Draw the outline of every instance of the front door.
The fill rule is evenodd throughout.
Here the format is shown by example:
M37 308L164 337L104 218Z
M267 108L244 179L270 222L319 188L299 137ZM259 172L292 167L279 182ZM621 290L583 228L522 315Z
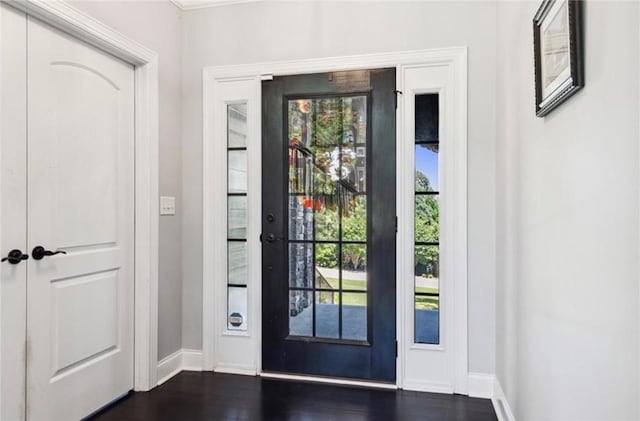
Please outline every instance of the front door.
M263 371L394 382L396 375L396 305L395 256L396 219L395 154L395 68L279 77L263 82L263 164L262 169L263 219L263 326L262 345Z

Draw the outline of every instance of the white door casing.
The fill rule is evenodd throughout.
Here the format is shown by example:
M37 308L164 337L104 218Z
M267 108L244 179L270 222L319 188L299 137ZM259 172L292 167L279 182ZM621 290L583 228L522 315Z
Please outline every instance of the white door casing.
M12 249L20 249L23 253L27 253L26 224L26 139L27 133L26 110L26 14L0 3L0 61L0 84L2 91L0 98L0 198L0 256L5 257ZM15 265L5 262L0 264L0 369L0 420L24 419L25 407L24 393L25 389L26 303L26 290L27 260Z
M29 261L27 279L27 333L29 348L27 367L27 417L33 420L81 418L133 389L134 200L134 71L131 65L30 17L28 21L28 159L27 163L28 181L27 234L29 251L38 246L68 253Z

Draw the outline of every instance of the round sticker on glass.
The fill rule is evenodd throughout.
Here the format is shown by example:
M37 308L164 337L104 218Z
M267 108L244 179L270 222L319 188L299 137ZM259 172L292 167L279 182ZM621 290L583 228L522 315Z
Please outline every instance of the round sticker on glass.
M243 322L243 318L241 314L236 312L233 313L229 315L229 322L232 326L237 327L239 327Z

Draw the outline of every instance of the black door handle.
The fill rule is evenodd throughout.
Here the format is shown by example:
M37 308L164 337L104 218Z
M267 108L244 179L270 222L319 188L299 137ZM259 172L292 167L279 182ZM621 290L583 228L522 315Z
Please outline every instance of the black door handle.
M41 246L36 246L32 251L32 256L34 260L40 260L44 258L46 256L52 256L58 254L68 254L64 251L50 251Z
M30 257L26 254L24 254L18 249L13 249L15 250L11 250L8 254L7 257L2 258L1 261L2 262L8 261L9 263L14 265L19 263L24 260L26 260Z
M285 240L285 237L278 237L273 233L269 233L264 235L262 233L260 236L260 241L263 242L273 243L279 240Z

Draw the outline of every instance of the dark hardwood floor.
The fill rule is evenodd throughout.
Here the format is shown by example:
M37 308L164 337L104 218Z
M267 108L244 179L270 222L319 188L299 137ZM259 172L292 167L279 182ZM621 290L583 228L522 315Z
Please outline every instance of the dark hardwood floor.
M474 421L497 420L490 400L473 398L459 395L449 395L352 387L280 380L205 372L183 372L149 393L134 393L96 415L93 419L102 421L183 420L187 421L208 420L314 420L371 420L380 421L401 420Z

